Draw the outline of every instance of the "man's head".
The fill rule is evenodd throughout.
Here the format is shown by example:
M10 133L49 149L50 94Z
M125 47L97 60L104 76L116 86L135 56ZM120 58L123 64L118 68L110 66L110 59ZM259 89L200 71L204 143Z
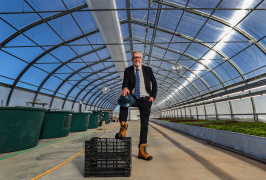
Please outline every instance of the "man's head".
M141 64L143 59L142 56L141 52L138 51L134 51L133 54L132 59L133 63L136 68L139 68Z

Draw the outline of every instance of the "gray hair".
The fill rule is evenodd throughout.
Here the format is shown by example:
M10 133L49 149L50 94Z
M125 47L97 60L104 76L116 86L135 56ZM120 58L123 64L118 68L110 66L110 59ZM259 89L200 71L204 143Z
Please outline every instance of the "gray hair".
M134 51L133 50L132 55L136 53L140 54L142 59L143 59L143 56L141 52L139 51ZM132 58L133 60L133 55Z

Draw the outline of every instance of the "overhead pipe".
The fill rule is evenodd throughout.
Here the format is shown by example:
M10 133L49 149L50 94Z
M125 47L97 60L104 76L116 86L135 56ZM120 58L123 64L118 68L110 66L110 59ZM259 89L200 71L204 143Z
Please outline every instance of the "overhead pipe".
M122 45L123 43L123 39L119 20L117 11L92 11L92 13L99 29L104 41L107 44L114 43L121 44L119 45L107 45L110 55L121 78L122 79L123 79L124 71L125 69L128 65L124 46ZM116 2L115 0L86 0L87 3L90 9L117 9ZM122 62L117 62L117 60L122 60Z

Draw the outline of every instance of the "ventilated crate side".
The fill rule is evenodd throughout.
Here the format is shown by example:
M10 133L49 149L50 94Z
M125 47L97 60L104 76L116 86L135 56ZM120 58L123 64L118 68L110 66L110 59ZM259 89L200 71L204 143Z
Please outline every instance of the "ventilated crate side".
M130 176L131 172L132 159L131 158L131 138L126 138L122 140L111 138L101 138L95 137L88 141L85 142L85 171L84 176L87 177L126 177Z

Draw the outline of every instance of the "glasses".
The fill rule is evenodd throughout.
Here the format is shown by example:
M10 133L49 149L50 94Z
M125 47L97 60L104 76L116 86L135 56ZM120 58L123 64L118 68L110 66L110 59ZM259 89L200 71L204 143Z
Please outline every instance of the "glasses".
M141 59L141 57L133 57L133 59Z

